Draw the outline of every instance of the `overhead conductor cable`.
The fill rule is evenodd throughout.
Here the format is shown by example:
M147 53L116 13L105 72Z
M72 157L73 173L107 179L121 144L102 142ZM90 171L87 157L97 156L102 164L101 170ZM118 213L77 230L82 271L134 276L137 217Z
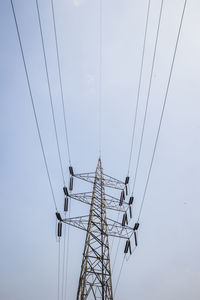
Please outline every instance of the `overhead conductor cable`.
M136 126L138 109L139 103L141 86L143 71L144 60L146 44L147 35L149 16L151 0L149 0L148 3L147 13L145 26L145 30L143 43L142 56L140 68L139 81L137 92L137 96L135 112L134 117L133 129L132 136L130 153L129 158L127 177L129 176L130 171L130 167L132 158L133 146L134 143Z
M66 113L64 97L63 88L62 79L60 63L60 58L58 44L57 32L55 16L54 7L54 1L52 0L51 1L52 12L53 20L54 33L55 39L56 49L57 61L59 76L59 81L61 94L62 104L63 114L65 130L65 135L66 139L67 147L69 162L69 166L71 166L71 159L69 143L68 133L67 124Z
M67 282L68 278L68 265L69 249L69 240L70 234L70 230L69 228L71 227L68 227L67 238L67 246L66 261L65 274L65 278L64 293L64 298L62 299L67 299L66 294L67 296L67 284L68 280ZM71 216L71 202L70 200L69 209L69 219Z
M46 54L44 43L44 39L43 34L41 20L39 7L38 2L38 0L36 0L37 12L39 24L40 32L41 37L43 54L44 58L46 75L47 82L48 86L49 96L51 108L52 115L54 127L55 134L57 147L58 151L59 162L60 164L61 173L63 180L63 184L65 187L65 181L63 168L62 163L60 148L58 138L57 126L56 125L54 109L52 97L51 87L50 82L48 68Z
M101 158L101 154L102 148L101 150L102 144L101 146L102 142L102 106L102 0L100 0L100 8L99 25L99 44L100 42L99 49L99 155Z
M142 146L144 134L146 122L147 115L149 103L150 94L151 90L153 74L154 70L155 62L156 57L158 40L160 28L161 21L163 8L163 4L164 0L161 0L161 3L159 17L158 25L157 29L156 38L154 49L153 58L151 69L150 79L149 84L147 97L146 101L145 112L143 121L142 132L140 142L138 155L137 160L135 173L134 178L132 191L132 195L134 194L135 186L137 178L137 174L140 160Z
M69 143L67 124L66 113L64 97L62 79L60 61L59 49L58 44L57 31L55 13L54 6L54 2L55 1L51 0L51 5L53 21L54 34L56 47L57 65L58 66L59 80L61 94L64 123L65 129L65 135L67 147L68 156L69 160L70 180L70 191L72 190L73 186L73 169L71 165L71 159ZM69 244L69 240L70 228L68 225L67 232L67 252L66 249L66 228L64 231L64 239L63 254L63 258L62 279L62 284L61 288L62 294L62 299L66 299L67 287L68 268ZM65 210L65 216L68 209L68 196L66 196L65 201L66 201ZM71 210L71 202L70 200L69 211L69 216L70 218Z
M156 149L160 132L161 127L164 113L166 105L168 95L171 79L174 66L178 45L179 40L185 12L187 1L188 0L185 0L181 17L180 25L179 26L178 33L175 46L172 62L170 70L169 78L168 79L167 86L165 94L164 101L160 118L159 125L158 129L154 146L153 153L151 161L149 170L145 187L142 199L142 201L138 217L138 221L139 221L143 207L146 194L149 181L153 164L156 151Z
M164 100L163 106L160 119L159 125L158 129L154 146L153 153L151 161L147 179L145 187L141 205L139 213L138 220L136 224L138 224L142 211L146 194L149 181L153 164L157 145L161 127L164 113L166 105L168 95L171 79L175 61L178 45L181 31L186 8L187 0L185 0L182 13L179 27L176 42L173 57L168 80ZM115 293L118 286L120 277L122 272L123 266L123 261L122 264L117 282L116 288L115 289ZM135 234L135 230L132 234L132 235Z
M49 183L52 196L56 212L57 210L58 212L57 207L55 197L51 180L49 171L46 157L43 144L40 130L36 112L35 105L31 88L28 71L27 69L26 62L25 58L20 34L14 6L12 0L10 0L11 5L15 23L19 43L23 62L26 76L29 92L32 106L35 120L38 134L42 152L43 157L45 165L47 175Z

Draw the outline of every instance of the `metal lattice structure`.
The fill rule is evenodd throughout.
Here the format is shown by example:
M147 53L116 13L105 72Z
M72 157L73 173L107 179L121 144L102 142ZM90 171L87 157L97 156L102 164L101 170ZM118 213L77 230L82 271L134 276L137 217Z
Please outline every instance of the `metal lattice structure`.
M94 182L93 191L90 212L85 243L84 251L78 290L77 296L77 300L80 299L80 300L87 299L90 293L92 293L95 299L113 299L112 284L110 262L109 244L108 237L108 230L106 212L106 206L105 193L103 172L100 158L99 160L94 178Z
M104 174L100 157L95 172L78 174L74 174L71 167L70 190L73 190L73 178L77 178L93 184L93 191L75 194L68 194L68 190L64 190L67 199L69 197L74 200L79 201L90 206L90 211L89 215L63 219L62 222L82 230L86 231L86 236L82 262L77 295L77 300L94 299L113 300L112 282L110 261L109 240L109 236L126 239L126 250L130 250L131 254L130 238L133 233L133 228L129 227L128 224L127 210L130 204L125 201L125 196L127 192L126 181L125 183L110 176ZM106 213L107 209L122 212L123 214L123 218L121 223L108 217ZM120 199L110 195L105 192L105 188L114 189L121 191L121 195Z

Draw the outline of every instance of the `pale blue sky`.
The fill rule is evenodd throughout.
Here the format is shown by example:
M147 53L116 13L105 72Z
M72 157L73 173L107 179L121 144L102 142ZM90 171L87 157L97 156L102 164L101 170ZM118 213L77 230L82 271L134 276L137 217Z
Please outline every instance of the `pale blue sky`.
M127 299L148 300L199 300L200 262L199 258L200 248L199 236L200 232L200 187L199 183L200 163L200 116L200 41L199 37L200 23L200 4L198 0L188 0L183 26L155 159L141 220L138 249L124 267L115 300ZM0 300L16 300L55 299L57 294L57 244L55 238L55 220L54 209L40 148L12 13L9 0L0 0L0 155L1 159L0 178L1 211L0 224L1 243L0 252ZM124 181L127 171L132 127L138 81L147 4L147 0L103 0L103 30L102 137L102 159L105 172ZM98 75L99 49L99 0L55 0L55 7L65 99L66 103L70 146L73 166L76 172L95 171L98 157ZM62 211L63 203L62 180L60 172L44 68L35 1L14 0L15 6L37 112L46 154L58 206ZM150 161L162 105L183 4L183 0L165 0L149 109L140 166L136 184L134 213L136 217L140 205ZM51 83L63 163L66 167L66 179L68 180L68 159L65 141L53 29L50 0L39 0ZM160 0L152 0L150 15L141 97L131 173L134 169L148 84L160 4ZM75 299L78 283L85 233L71 228L70 239L70 255L67 300ZM125 244L121 244L116 267L113 274L113 286L115 287ZM82 214L83 206L72 203L72 216ZM88 185L80 185L76 180L75 191L88 189ZM112 252L111 261L115 258Z

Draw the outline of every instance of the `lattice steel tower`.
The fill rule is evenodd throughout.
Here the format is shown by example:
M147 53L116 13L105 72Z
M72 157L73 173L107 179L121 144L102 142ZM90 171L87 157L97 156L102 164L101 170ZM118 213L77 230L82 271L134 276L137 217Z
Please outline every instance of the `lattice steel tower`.
M131 211L132 197L130 197L129 203L125 201L126 195L128 195L128 189L127 185L129 180L128 176L124 182L104 174L101 159L99 158L96 170L96 172L78 174L74 174L72 167L70 167L70 192L73 188L73 179L76 178L86 181L93 184L93 191L75 194L69 193L66 187L64 187L64 192L66 196L65 201L65 211L67 210L68 204L68 199L80 201L81 202L90 205L90 211L89 215L62 219L59 213L58 217L61 226L62 222L80 229L86 231L86 237L78 287L77 300L90 300L94 299L109 300L113 300L113 294L111 272L109 246L109 236L126 239L126 240L124 253L131 252L130 238L133 233L134 229L128 226L128 222L127 211L130 210L130 218L132 214ZM107 209L118 211L123 213L122 222L119 222L108 217L106 214ZM120 197L118 198L110 195L105 192L106 187L110 189L115 189L120 191Z
M113 299L110 259L108 233L106 211L106 205L103 172L101 160L99 159L95 175L91 205L88 225L85 243L84 251L78 290L77 296L77 300L82 300L87 298L91 291L94 296L94 299Z

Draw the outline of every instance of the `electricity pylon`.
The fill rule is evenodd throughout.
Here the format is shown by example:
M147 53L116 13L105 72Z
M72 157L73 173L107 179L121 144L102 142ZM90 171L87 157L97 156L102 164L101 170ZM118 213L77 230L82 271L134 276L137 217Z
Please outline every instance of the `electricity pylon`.
M113 299L112 284L111 274L110 259L107 222L106 211L106 206L105 193L103 173L102 169L101 160L99 159L95 175L89 218L86 237L84 250L78 289L77 298L78 299L82 300L87 298L91 291L94 296L94 299L98 298L103 299ZM95 232L97 228L97 232L93 233Z
M90 205L90 211L89 215L62 219L61 216L59 221L83 230L86 231L86 236L80 275L77 296L77 300L95 299L109 300L113 300L112 279L110 261L109 240L109 236L125 239L126 243L124 253L131 252L130 238L133 233L133 228L129 227L128 224L127 210L131 209L130 200L128 204L125 200L126 195L128 195L128 190L127 186L129 178L127 176L125 183L112 177L104 174L100 157L95 172L78 174L74 174L72 167L70 167L70 172L71 176L70 181L70 192L73 188L73 178L77 178L93 184L93 191L89 192L74 194L69 194L66 187L63 189L66 196L65 201L65 209L67 206L69 196L70 198L84 203ZM118 211L123 213L122 223L107 217L106 213L107 209ZM110 189L118 189L121 193L119 199L106 193L105 190L106 187Z

